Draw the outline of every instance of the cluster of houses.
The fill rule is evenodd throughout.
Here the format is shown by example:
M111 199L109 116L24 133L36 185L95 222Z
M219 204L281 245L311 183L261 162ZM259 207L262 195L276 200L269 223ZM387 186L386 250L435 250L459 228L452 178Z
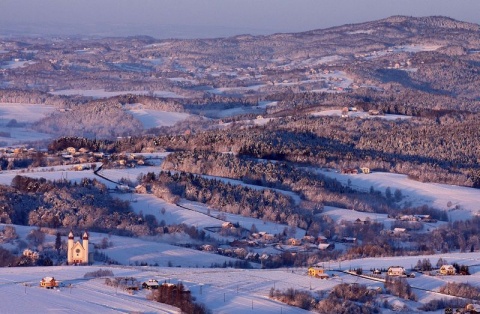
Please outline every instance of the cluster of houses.
M63 160L66 161L83 164L84 163L89 163L108 160L112 163L113 166L122 167L135 167L138 165L145 165L144 159L142 155L134 154L121 154L113 156L102 152L92 152L85 148L77 149L73 147L68 147L63 151L59 153ZM84 170L84 168L79 168L78 170Z
M433 223L437 222L437 220L430 217L432 216L428 215L423 215L418 214L414 215L401 215L394 217L397 220L403 221L420 222L424 222Z
M34 148L18 147L0 147L0 156L10 157L14 157L19 155L22 154L36 154L37 152L38 151Z
M322 236L315 237L308 235L301 238L284 238L280 235L276 235L265 232L256 232L250 234L247 238L234 240L227 245L223 245L218 247L211 244L205 244L198 247L199 250L207 252L220 254L225 256L247 260L255 262L260 262L268 260L272 257L272 254L254 252L255 249L262 248L269 246L273 246L279 249L279 253L285 251L294 252L298 251L331 250L335 249L335 244L329 243L326 237ZM351 238L345 237L339 241L343 243L356 243L356 238Z
M361 173L364 174L368 174L372 171L369 170L371 169L367 167L362 167L358 168L342 168L341 171L342 174L357 174Z
M400 266L390 266L386 272L387 276L407 277L411 277L411 278L415 277L414 273L410 273L406 271L404 267ZM457 271L455 267L453 265L448 264L444 265L443 265L438 269L437 274L442 275L457 275ZM379 269L375 269L371 272L375 275L379 275L383 272Z

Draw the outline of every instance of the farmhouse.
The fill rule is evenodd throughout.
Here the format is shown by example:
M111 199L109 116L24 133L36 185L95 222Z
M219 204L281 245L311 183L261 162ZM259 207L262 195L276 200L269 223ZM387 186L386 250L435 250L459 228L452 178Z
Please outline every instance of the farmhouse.
M320 243L327 243L328 241L328 240L325 236L321 235L317 237L317 242Z
M404 267L398 266L392 266L388 268L387 274L390 276L406 276L406 273Z
M42 287L48 289L52 289L58 286L58 282L53 278L55 277L45 277L41 280L40 285Z
M332 250L336 247L335 246L334 244L326 243L321 243L319 244L318 245L318 249L321 250Z
M454 275L456 274L456 270L454 266L452 265L442 265L440 269L440 274L445 275Z
M229 222L223 222L222 224L222 228L226 229L230 228L234 228L234 227L233 223Z
M357 243L357 239L354 237L343 237L341 240L342 243L349 243L353 244Z
M480 313L480 305L476 304L470 304L466 305L465 309L467 312L468 313Z
M341 173L344 174L358 174L358 170L355 168L343 168L342 170L341 168Z
M370 172L370 168L366 167L361 167L360 169L363 174L369 174Z
M142 283L142 287L143 289L154 290L158 289L159 285L158 281L154 279L151 279Z
M302 240L300 239L293 238L289 238L287 241L288 246L289 245L298 246L302 244Z
M87 232L84 232L82 239L82 244L80 241L74 242L74 236L71 230L68 236L67 251L67 261L68 265L85 265L89 264L93 262L93 250L90 250L89 245L89 237Z
M329 278L329 275L325 273L324 269L321 267L310 267L308 270L308 275L312 277L324 279Z

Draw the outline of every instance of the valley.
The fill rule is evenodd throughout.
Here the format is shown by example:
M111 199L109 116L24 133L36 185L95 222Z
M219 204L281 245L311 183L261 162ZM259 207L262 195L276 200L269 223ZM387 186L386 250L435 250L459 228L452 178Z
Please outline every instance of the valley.
M105 38L73 37L5 37L0 40L0 264L0 299L29 300L1 310L29 312L38 307L49 311L72 312L81 304L86 312L178 313L194 302L207 313L284 313L423 312L443 313L449 307L462 310L479 303L480 214L480 72L480 25L446 18L394 16L380 20L299 33L205 39L157 39L145 36ZM87 265L67 266L67 237L70 231L90 236L93 259ZM174 305L157 302L163 297L139 287L152 278L171 294L186 288ZM41 289L39 281L52 276L62 283L52 289ZM195 298L179 304L185 294ZM90 271L99 276L82 278Z

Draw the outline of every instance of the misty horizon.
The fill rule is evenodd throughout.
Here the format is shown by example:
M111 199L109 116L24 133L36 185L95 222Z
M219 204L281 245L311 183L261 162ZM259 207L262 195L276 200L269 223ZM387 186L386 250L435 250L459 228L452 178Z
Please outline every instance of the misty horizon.
M444 16L461 21L479 23L480 2L473 0L467 0L455 3L441 0L429 0L419 1L407 0L400 3L377 0L366 0L361 2L352 0L325 1L301 0L292 5L288 0L237 1L231 0L224 1L214 0L204 3L192 0L162 0L158 1L142 0L133 2L125 0L107 0L99 1L87 0L80 3L66 3L60 0L48 0L39 2L32 0L19 0L15 1L4 1L0 6L0 36L77 36L100 37L150 36L158 39L175 38L179 39L225 37L243 34L260 35L299 32L382 19L395 15L400 15L420 17L425 16Z

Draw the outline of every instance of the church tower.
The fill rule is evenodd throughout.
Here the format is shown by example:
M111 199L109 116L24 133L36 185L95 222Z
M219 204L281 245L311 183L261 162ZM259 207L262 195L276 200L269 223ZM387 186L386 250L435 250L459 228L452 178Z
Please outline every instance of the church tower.
M74 240L74 236L72 231L71 230L68 236L67 251L67 261L68 265L74 264L73 263L73 250Z
M89 237L87 232L85 231L82 238L83 239L84 257L84 263L87 264L88 264L89 260L88 261L89 253Z

